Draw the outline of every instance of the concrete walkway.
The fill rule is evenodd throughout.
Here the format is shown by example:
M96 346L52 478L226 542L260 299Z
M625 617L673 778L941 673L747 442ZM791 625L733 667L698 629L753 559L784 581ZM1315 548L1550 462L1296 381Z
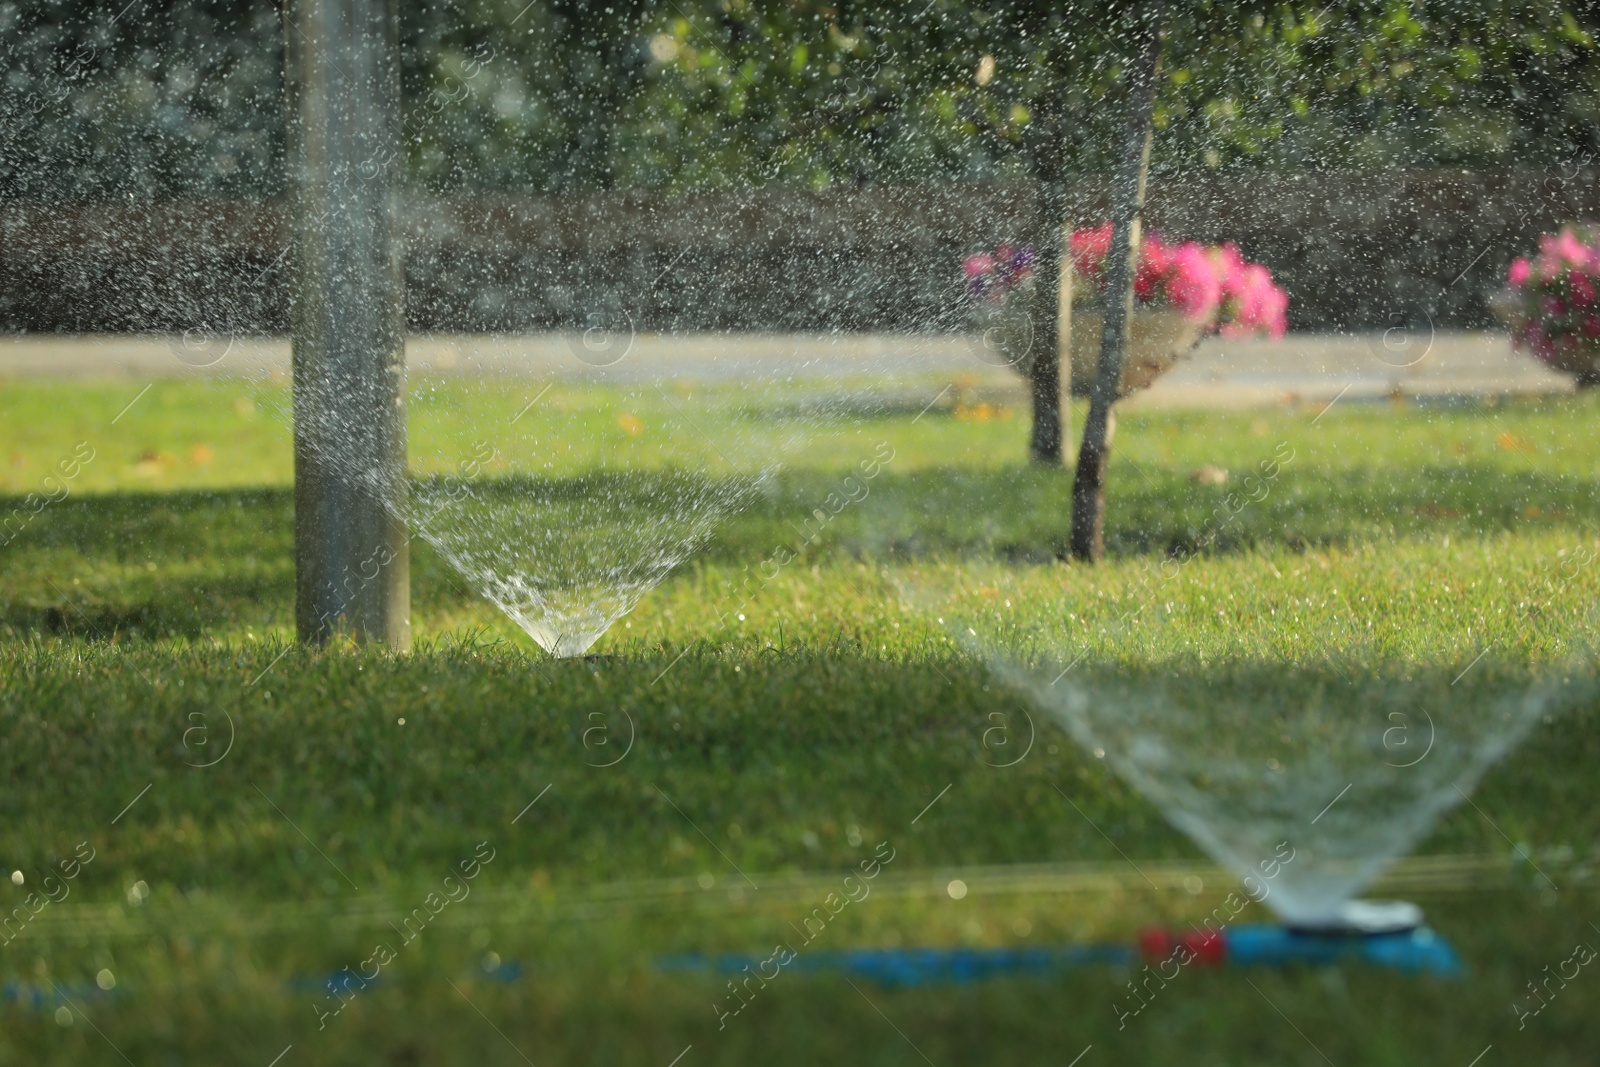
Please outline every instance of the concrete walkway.
M1425 329L1418 334L1390 330L1387 334L1339 335L1289 335L1278 341L1229 341L1213 338L1202 343L1191 357L1168 372L1145 393L1128 401L1129 407L1239 407L1301 402L1325 402L1341 395L1345 400L1400 396L1439 399L1462 396L1571 393L1574 388L1572 377L1552 371L1525 354L1513 353L1504 334L1472 332L1433 333Z
M595 332L588 335L552 333L494 336L419 336L408 339L408 362L414 374L491 373L616 383L667 378L705 380L757 377L906 379L942 374L961 375L986 388L1020 392L1021 378L997 362L975 335L859 335L825 336L736 334L614 335ZM1572 380L1512 351L1502 333L1416 333L1341 335L1292 334L1278 341L1208 339L1148 391L1128 401L1129 407L1239 407L1402 395L1423 398L1572 392ZM290 347L286 338L110 335L0 337L0 379L288 375Z

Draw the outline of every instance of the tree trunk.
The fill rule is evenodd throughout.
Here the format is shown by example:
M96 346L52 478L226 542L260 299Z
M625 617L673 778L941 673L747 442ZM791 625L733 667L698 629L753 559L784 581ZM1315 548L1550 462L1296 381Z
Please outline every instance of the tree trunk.
M1075 472L1072 501L1071 554L1078 559L1095 563L1102 557L1105 477L1110 446L1109 433L1111 411L1119 393L1134 295L1132 285L1137 264L1141 220L1152 137L1152 117L1160 55L1160 35L1165 3L1147 3L1140 13L1136 56L1130 71L1127 125L1114 191L1112 241L1105 261L1106 283L1100 356Z
M1060 325L1062 311L1060 277L1064 262L1059 188L1047 182L1041 191L1040 204L1041 226L1035 244L1035 297L1030 311L1031 323L1029 376L1032 408L1031 459L1036 463L1054 466L1062 465L1064 432L1061 381L1061 346L1065 338Z
M395 0L293 0L285 12L291 177L295 199L292 299L295 474L296 623L300 640L321 643L337 632L403 649L409 645L409 553L404 517L406 425L403 290L396 232L399 106L399 52Z

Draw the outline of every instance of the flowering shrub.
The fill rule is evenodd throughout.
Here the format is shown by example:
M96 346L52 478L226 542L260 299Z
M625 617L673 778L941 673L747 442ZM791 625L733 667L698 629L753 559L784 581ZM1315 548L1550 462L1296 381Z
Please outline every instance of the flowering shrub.
M1143 239L1134 286L1136 299L1144 306L1168 306L1230 338L1259 334L1280 338L1286 330L1287 294L1273 282L1270 271L1262 265L1246 262L1232 243L1209 247L1191 241L1169 246L1155 233ZM1008 305L1014 293L1032 291L1034 251L1027 247L1003 244L992 251L970 255L963 263L969 294L973 299L998 307ZM1111 223L1072 232L1069 239L1069 252L1076 275L1093 283L1098 291L1104 284L1104 263L1111 241Z
M1024 246L1001 244L991 252L975 253L964 261L964 272L969 298L969 312L984 334L985 361L1011 366L1026 376L1031 372L1033 350L1030 299L1034 287L1033 250Z
M1136 300L1145 305L1169 306L1220 331L1226 338L1263 334L1276 338L1285 334L1288 297L1265 266L1245 261L1234 243L1208 247L1192 241L1169 245L1158 234L1152 233L1142 240L1134 285ZM1104 261L1111 244L1111 223L1075 231L1068 240L1075 275L1092 282L1098 292L1105 284Z
M1520 257L1512 261L1507 275L1510 290L1509 315L1514 348L1531 352L1536 358L1561 370L1577 373L1587 382L1595 377L1597 359L1600 355L1600 233L1591 225L1566 226L1558 235L1541 235L1539 255L1535 258Z
M986 252L970 255L964 262L964 272L970 297L998 306L1006 304L1014 291L1032 288L1034 252L1030 247L1000 244L992 253Z

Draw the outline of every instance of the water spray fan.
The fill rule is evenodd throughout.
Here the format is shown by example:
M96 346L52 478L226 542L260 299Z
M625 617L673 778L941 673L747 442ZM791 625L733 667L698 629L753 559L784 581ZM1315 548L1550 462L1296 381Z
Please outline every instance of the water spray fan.
M1032 699L1096 765L1135 790L1274 915L1274 924L1236 924L1237 909L1185 930L1147 930L1129 959L1145 982L1171 981L1176 967L1370 964L1417 974L1460 975L1461 961L1414 904L1360 899L1394 862L1408 853L1538 724L1599 695L1594 575L1573 566L1553 574L1548 565L1505 569L1492 602L1470 612L1437 613L1434 589L1469 587L1474 562L1463 549L1433 551L1429 584L1421 588L1403 561L1377 567L1368 556L1334 555L1319 567L1274 574L1266 592L1249 578L1232 585L1188 581L1178 560L1166 570L1134 575L1122 599L1101 603L1059 577L1012 571L980 560L922 576L913 597L1008 686Z

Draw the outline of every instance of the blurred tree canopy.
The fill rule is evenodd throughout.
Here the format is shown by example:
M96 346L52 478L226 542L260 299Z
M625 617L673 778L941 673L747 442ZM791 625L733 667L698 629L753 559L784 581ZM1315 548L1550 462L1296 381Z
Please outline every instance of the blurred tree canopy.
M429 191L565 192L607 188L1048 179L1106 173L1120 115L1129 4L1001 0L913 0L909 4L748 0L467 0L402 8L405 165L408 184ZM1374 1L1363 3L1173 3L1169 15L1156 116L1156 169L1495 167L1567 160L1600 147L1600 3ZM125 7L79 0L5 0L0 14L0 199L280 195L283 189L282 25L277 7L255 0L134 0Z
M784 178L816 185L889 176L981 178L1021 169L1041 179L1110 170L1132 5L1015 0L759 5L751 0L728 0L722 15L674 18L652 49L663 66L635 114L652 118L629 129L645 148L628 159L639 181L715 179L709 168L755 180ZM1595 5L1387 3L1170 4L1155 122L1157 167L1333 168L1442 165L1495 166L1562 159L1594 148L1600 127L1600 64L1594 47Z

